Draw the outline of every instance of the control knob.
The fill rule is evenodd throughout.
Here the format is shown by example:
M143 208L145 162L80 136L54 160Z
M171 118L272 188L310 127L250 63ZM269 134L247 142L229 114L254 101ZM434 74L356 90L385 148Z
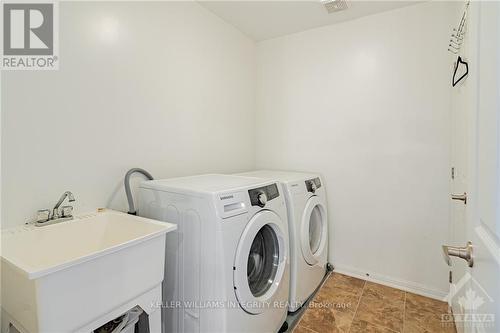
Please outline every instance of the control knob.
M266 193L262 192L260 192L257 197L257 200L260 207L264 207L267 202L268 199Z
M315 192L317 189L317 187L314 181L311 181L310 184L311 192L314 193L315 193Z

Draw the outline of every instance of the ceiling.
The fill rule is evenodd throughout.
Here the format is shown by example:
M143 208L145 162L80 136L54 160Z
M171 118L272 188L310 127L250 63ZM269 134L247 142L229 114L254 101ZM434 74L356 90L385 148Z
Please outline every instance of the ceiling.
M260 41L310 29L354 19L418 3L420 1L358 1L348 0L349 9L328 14L320 0L298 1L264 1L260 0L252 1L226 0L228 1L200 1L201 5L237 28L256 41Z

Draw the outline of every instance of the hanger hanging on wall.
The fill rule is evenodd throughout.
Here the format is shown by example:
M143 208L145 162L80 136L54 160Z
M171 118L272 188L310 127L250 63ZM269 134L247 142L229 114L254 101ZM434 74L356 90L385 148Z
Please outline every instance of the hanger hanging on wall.
M455 66L455 67L452 80L452 86L454 87L463 79L468 75L468 64L465 60L464 62L460 56L459 55ZM459 65L465 65L465 71L462 75L457 78L457 74L459 67L464 67Z

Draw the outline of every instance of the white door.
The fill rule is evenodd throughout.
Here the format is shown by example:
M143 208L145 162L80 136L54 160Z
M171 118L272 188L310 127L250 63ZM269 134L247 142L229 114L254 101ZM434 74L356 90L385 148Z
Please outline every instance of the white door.
M468 96L465 102L468 107L467 127L468 133L463 133L467 138L466 148L467 164L466 182L468 198L465 213L465 226L455 234L456 241L463 241L462 234L473 244L473 267L469 268L464 260L456 259L453 263L454 271L460 272L459 264L465 267L465 276L459 281L455 278L458 289L452 300L456 326L459 332L500 332L500 162L500 39L500 2L494 1L471 2L469 13L469 41L470 45L469 66L471 73L468 79ZM455 224L453 229L460 229ZM459 186L458 182L452 186Z
M237 299L242 308L247 312L253 314L258 314L264 312L266 308L273 300L284 275L288 253L288 244L286 236L286 231L282 227L283 223L277 214L270 211L265 210L256 214L248 223L241 236L236 253L234 267L234 287Z
M468 162L469 140L470 132L468 128L472 115L471 94L474 84L470 76L451 89L451 104L452 108L451 113L452 128L451 151L451 168L450 172L451 184L451 192L457 196L466 194L468 190L467 186L468 182ZM464 315L464 307L459 303L466 295L466 289L468 266L459 259L452 259L452 265L450 268L450 296L449 301L453 309L453 313L459 316ZM450 199L451 226L450 239L450 244L455 245L462 245L466 244L468 240L467 231L466 214L468 205L463 201L459 200L454 200ZM459 54L455 55L450 54L450 63L454 62L450 71L453 71L459 56L465 61L470 62L471 45L470 40L470 31L466 31L466 35L460 49ZM458 8L457 18L461 17L464 7L461 2ZM456 325L458 333L463 333L465 328L461 325Z

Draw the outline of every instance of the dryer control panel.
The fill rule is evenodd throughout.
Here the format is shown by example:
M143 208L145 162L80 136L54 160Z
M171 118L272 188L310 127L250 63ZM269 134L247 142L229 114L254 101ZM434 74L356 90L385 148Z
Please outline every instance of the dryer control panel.
M305 181L305 184L308 192L312 192L313 193L322 186L321 181L319 177L315 177L317 178L310 179Z
M249 190L248 192L249 194L251 205L254 206L264 207L267 202L268 201L279 197L279 193L277 184L275 183L270 185L269 185Z

